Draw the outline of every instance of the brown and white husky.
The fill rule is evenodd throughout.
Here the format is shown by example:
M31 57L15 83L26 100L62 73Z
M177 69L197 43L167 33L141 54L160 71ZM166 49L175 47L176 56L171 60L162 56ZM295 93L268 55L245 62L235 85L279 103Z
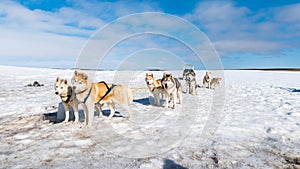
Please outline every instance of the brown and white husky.
M129 104L133 101L132 92L131 90L122 85L106 84L105 82L93 83L92 82L88 75L82 72L75 71L72 80L73 87L76 94L76 97L82 105L84 109L85 117L85 124L91 126L92 126L94 113L94 103L100 104L100 108L105 103L109 106L110 110L110 114L108 118L112 118L115 112L115 103L116 103L127 109ZM132 116L129 110L129 118Z
M153 74L151 73L146 73L145 81L149 90L153 95L154 97L154 105L161 106L160 99L163 97L164 93L164 88L162 86L161 80L157 80L155 79Z

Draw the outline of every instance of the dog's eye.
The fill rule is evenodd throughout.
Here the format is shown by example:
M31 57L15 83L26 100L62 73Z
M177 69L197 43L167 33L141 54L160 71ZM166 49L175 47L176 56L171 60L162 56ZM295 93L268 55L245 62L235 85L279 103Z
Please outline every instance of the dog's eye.
M60 88L63 89L63 87Z
M71 82L73 84L77 82L77 80L72 79Z
M82 84L81 80L79 83L80 84Z

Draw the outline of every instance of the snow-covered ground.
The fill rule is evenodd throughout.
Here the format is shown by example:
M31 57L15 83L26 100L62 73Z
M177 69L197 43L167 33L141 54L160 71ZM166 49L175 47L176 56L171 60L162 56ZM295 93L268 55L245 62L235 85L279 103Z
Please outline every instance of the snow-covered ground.
M220 87L214 90L198 87L198 97L183 93L183 103L174 110L150 105L153 100L149 91L144 89L146 86L144 81L145 71L123 71L119 72L109 71L96 72L95 81L102 81L124 83L131 88L142 88L134 93L134 101L130 106L133 116L132 122L120 116L128 113L121 107L117 106L117 111L121 114L110 120L94 117L94 127L88 128L81 124L73 124L51 123L53 118L63 119L63 111L60 102L60 98L54 94L54 82L57 76L70 80L73 70L37 69L0 66L0 76L1 80L0 89L0 168L116 168L162 168L166 169L179 168L300 168L300 72L234 71L224 71L224 91ZM205 71L196 71L198 85L202 80ZM35 81L45 85L42 87L23 87ZM171 71L176 77L181 77L182 71ZM156 78L161 77L163 72L154 72ZM104 113L109 114L108 108L104 106ZM207 128L211 125L218 128L211 130ZM224 111L215 113L218 108ZM81 110L81 120L83 120L83 114Z

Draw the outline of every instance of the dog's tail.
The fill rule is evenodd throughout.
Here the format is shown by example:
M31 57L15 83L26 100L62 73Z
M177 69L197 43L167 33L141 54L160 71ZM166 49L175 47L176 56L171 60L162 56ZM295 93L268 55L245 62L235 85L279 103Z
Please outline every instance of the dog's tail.
M128 103L129 101L128 105L129 104L133 102L133 93L131 89L129 87L127 90Z
M144 90L148 90L148 88L130 88L131 92L133 93L137 91Z

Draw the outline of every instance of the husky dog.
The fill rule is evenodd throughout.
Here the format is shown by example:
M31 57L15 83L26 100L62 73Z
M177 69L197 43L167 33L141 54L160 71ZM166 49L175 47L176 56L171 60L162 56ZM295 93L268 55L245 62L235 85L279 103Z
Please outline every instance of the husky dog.
M71 106L72 107L74 111L75 119L74 123L78 123L79 122L78 107L79 102L76 97L72 87L69 84L67 80L61 79L58 77L56 78L55 87L55 94L60 96L62 102L65 110L65 120L62 122L67 123L69 119L69 106Z
M187 71L184 76L185 82L186 80L186 85L188 88L189 94L196 95L197 95L196 86L197 88L196 80L196 76L195 72L191 69L192 70Z
M182 89L181 84L177 78L174 78L172 74L168 74L164 73L163 76L162 81L162 85L165 91L166 97L166 103L165 108L167 108L169 107L169 103L172 102L173 104L172 108L175 109L177 100L177 96L179 100L179 104L182 104L182 97L181 92L182 94ZM171 99L172 97L172 101Z
M160 100L160 95L163 96L164 92L164 88L162 86L161 80L156 80L153 75L152 73L146 73L145 81L150 92L153 94L154 98L154 105L160 106L161 105Z
M207 84L209 89L210 89L210 85L211 77L210 79L211 72L206 71L206 73L203 79L203 87L206 87Z
M129 89L121 85L106 84L105 82L93 83L89 78L87 74L75 71L72 80L74 90L77 98L82 105L84 109L85 117L85 124L91 126L93 121L94 111L94 106L95 102L99 106L101 112L101 106L106 103L110 109L110 114L108 118L111 119L115 112L115 102L124 107L127 108L128 104L132 102L133 98L132 97L132 91ZM102 111L101 114L102 116Z
M220 78L212 78L212 79L210 83L210 89L214 89L216 85L219 85L222 79Z

